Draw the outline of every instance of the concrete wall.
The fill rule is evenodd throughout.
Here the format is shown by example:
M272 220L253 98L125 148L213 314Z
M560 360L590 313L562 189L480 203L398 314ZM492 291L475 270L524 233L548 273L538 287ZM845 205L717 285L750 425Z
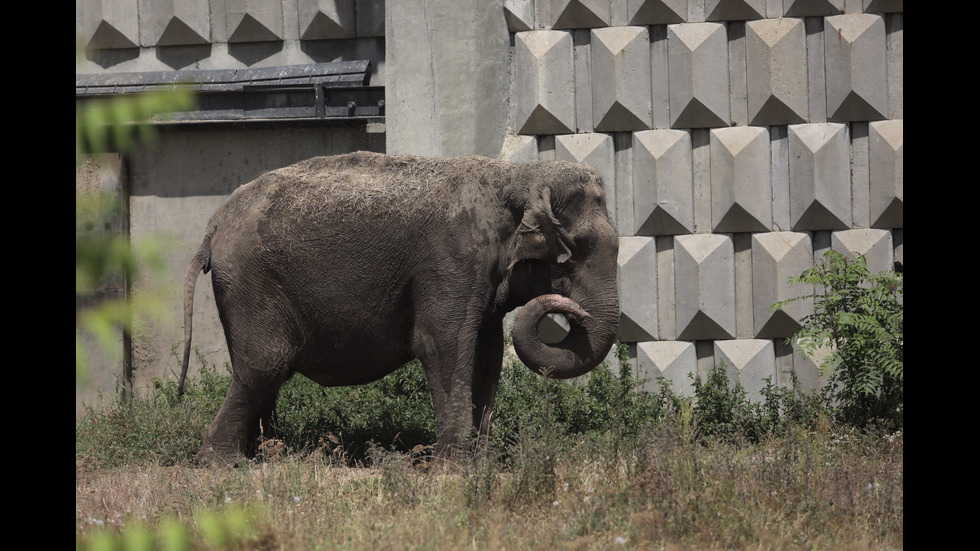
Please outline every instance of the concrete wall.
M244 128L178 129L165 133L159 147L130 156L128 173L132 236L162 233L172 236L171 262L179 282L210 214L228 192L262 171L309 156L358 149L443 156L477 153L520 161L566 159L594 165L604 176L611 208L621 235L622 340L630 344L632 359L641 377L667 376L680 391L687 391L687 373L702 374L722 360L756 398L764 376L786 384L793 369L811 389L820 383L812 363L783 344L813 307L804 303L774 314L769 305L805 291L786 284L828 249L865 254L874 270L903 264L903 4L901 0L508 0L495 2L435 0L341 1L289 0L258 6L238 0L200 0L161 7L146 1L76 0L76 33L91 51L76 72L152 71L185 68L233 68L369 58L374 66L371 83L386 86L385 134L330 128ZM167 297L171 319L142 327L132 348L136 386L169 374L178 364L169 351L182 340L178 297ZM227 358L206 277L199 280L194 342L220 366Z
M813 363L784 344L813 306L804 302L774 313L769 305L809 291L786 283L829 249L866 255L873 270L891 269L903 262L903 9L902 1L683 0L613 1L515 0L503 3L513 40L510 130L501 156L522 161L565 159L593 164L603 175L621 237L622 340L631 344L632 359L642 377L667 376L678 390L689 391L688 373L703 374L721 360L756 399L765 376L785 385L793 369L811 389L820 383Z

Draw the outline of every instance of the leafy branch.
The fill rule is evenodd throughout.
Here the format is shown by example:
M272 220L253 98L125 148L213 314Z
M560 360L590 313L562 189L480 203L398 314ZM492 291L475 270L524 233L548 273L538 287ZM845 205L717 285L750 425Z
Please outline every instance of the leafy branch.
M904 341L903 274L890 271L871 273L863 255L852 260L837 251L827 251L821 263L790 279L791 283L814 285L814 294L778 302L771 307L777 309L797 300L813 298L815 312L804 318L802 328L787 341L811 359L821 351L829 352L819 364L822 373L829 378L828 399L837 406L844 420L857 424L885 422L901 425L903 401Z

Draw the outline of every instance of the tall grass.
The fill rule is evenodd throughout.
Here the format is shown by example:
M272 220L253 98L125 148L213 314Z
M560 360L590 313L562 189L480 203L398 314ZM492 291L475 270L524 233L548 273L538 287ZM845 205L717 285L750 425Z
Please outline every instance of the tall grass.
M123 540L134 530L163 545L163 533L183 526L184 549L458 549L462 548L599 549L899 549L903 547L903 435L861 431L838 423L815 403L789 389L768 387L764 403L749 404L737 384L730 387L721 367L697 384L694 398L679 398L665 385L660 395L643 394L629 369L597 368L585 384L555 381L535 376L514 360L505 367L497 403L494 438L474 444L469 453L449 463L427 457L433 437L430 401L418 365L410 365L389 380L350 389L324 389L298 378L284 389L276 414L277 438L264 443L260 457L237 468L195 468L188 464L223 394L228 376L207 365L183 402L176 401L170 384L161 384L155 397L91 411L76 426L76 542L86 550L110 533ZM248 521L217 545L210 538L223 515Z

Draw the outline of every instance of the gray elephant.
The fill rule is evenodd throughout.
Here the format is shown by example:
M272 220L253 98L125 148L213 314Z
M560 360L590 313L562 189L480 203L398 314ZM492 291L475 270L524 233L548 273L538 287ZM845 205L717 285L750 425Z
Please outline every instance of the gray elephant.
M435 159L363 153L315 158L269 172L236 190L211 218L201 246L189 266L185 284L185 339L179 389L183 389L191 347L193 299L198 273L211 271L216 302L231 357L233 380L222 407L209 427L199 458L205 461L234 459L239 453L252 454L262 421L267 428L281 386L296 372L326 386L364 384L385 376L415 357L422 361L436 416L438 454L451 453L473 429L486 436L502 367L504 314L521 306L512 330L513 344L520 359L532 370L555 379L582 376L600 363L616 340L620 310L616 284L618 233L608 215L600 175L587 166L561 162L518 164L478 157ZM566 316L571 330L563 342L546 344L538 337L538 323L551 312Z

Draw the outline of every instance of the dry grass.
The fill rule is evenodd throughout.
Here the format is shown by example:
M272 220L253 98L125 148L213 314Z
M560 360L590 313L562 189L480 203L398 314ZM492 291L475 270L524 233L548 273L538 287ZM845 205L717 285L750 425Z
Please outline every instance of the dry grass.
M667 426L623 450L622 442L583 440L559 450L546 448L541 439L514 443L507 464L481 453L449 465L375 450L370 467L350 468L328 454L280 455L236 469L145 466L94 472L76 463L76 537L83 541L106 529L116 531L137 523L156 524L173 517L192 527L198 511L242 507L252 512L251 531L231 547L249 549L768 549L903 549L903 435L869 436L840 429L798 431L757 444L691 442L682 430Z

